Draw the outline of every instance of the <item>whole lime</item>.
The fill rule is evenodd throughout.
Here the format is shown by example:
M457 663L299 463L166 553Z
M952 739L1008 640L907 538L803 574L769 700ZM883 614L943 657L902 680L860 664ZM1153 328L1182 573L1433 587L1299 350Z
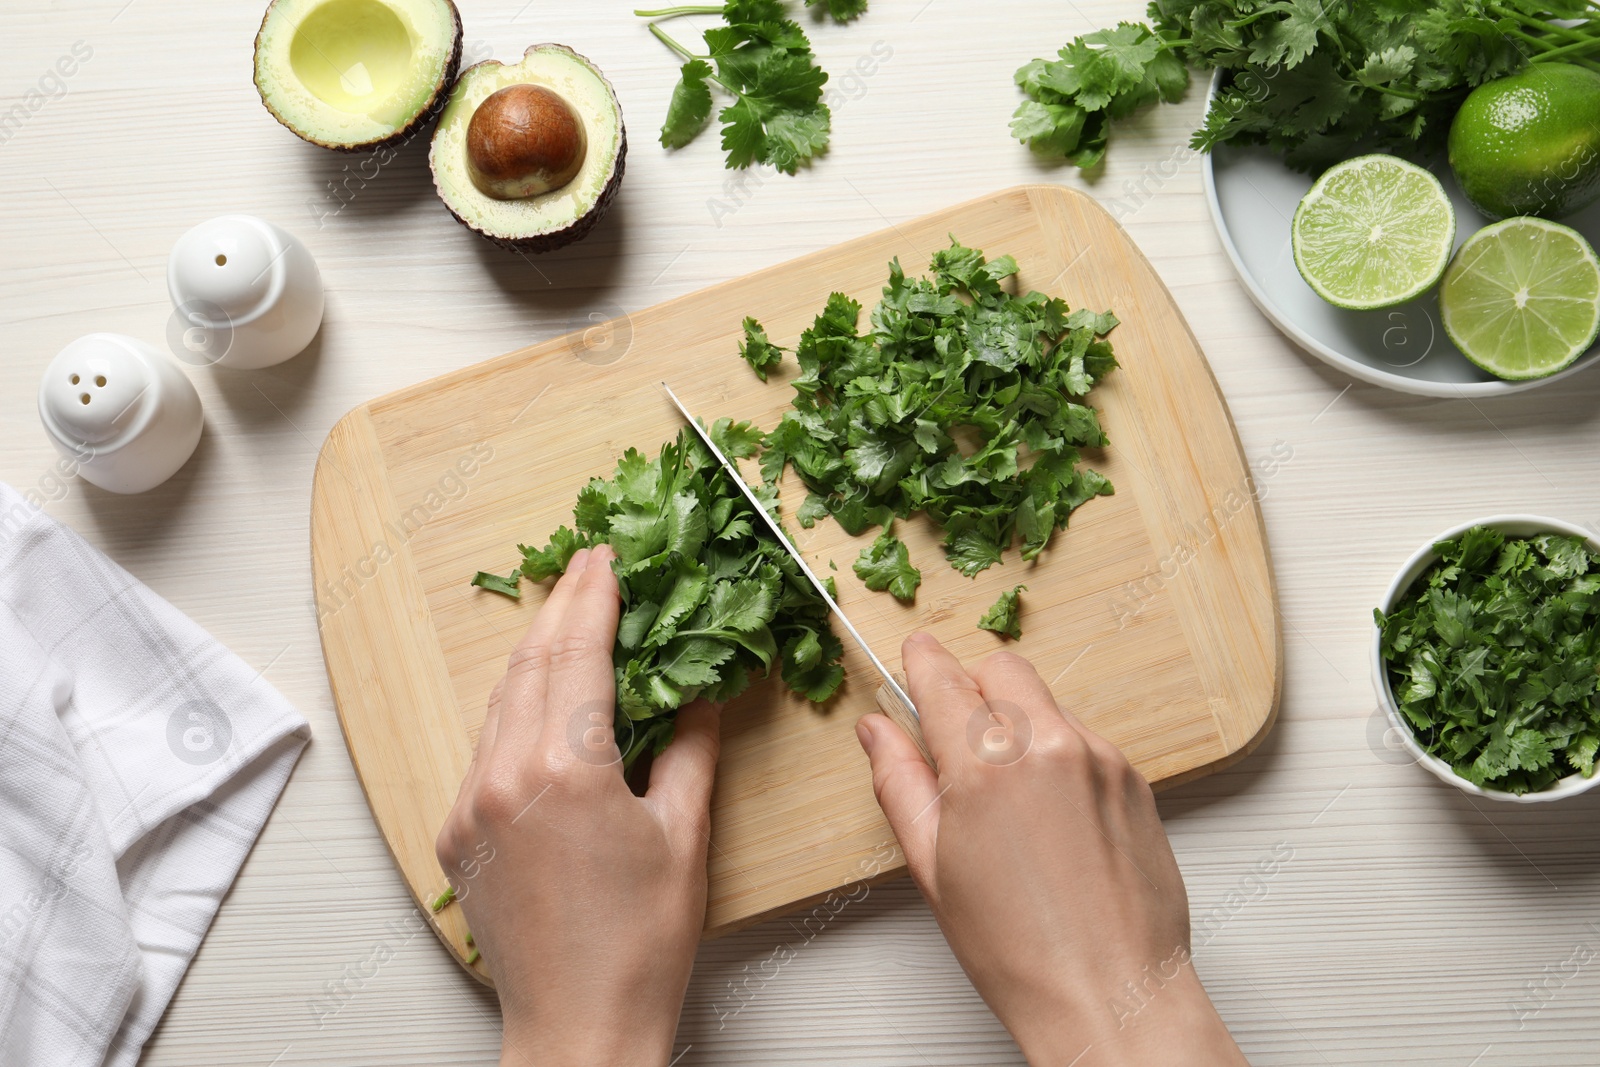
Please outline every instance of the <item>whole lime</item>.
M1448 159L1464 194L1481 212L1494 219L1527 214L1559 219L1600 197L1600 73L1575 65L1551 62L1531 64L1520 72L1483 84L1470 93L1454 117L1448 136Z

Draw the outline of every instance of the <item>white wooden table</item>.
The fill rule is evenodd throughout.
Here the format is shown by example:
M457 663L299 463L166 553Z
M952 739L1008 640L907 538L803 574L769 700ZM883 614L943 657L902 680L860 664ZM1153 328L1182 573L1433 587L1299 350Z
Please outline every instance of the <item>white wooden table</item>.
M1600 939L1600 794L1547 808L1476 804L1416 768L1383 759L1367 662L1370 608L1408 552L1449 523L1502 511L1542 512L1600 526L1600 373L1497 403L1416 399L1351 382L1291 348L1250 305L1225 260L1203 204L1198 159L1184 149L1202 94L1121 125L1099 180L1035 162L1007 134L1014 67L1084 31L1141 14L1141 4L877 0L861 24L814 30L816 49L837 80L862 57L882 56L871 74L842 84L832 155L801 177L724 172L713 134L671 156L654 142L675 66L623 4L462 0L469 57L513 57L531 42L560 40L598 61L617 86L633 136L624 189L608 220L582 245L527 263L458 228L432 194L421 142L377 173L292 138L259 106L249 71L262 0L8 0L0 17L0 114L41 84L49 97L0 143L1 479L50 499L49 508L258 667L311 719L315 738L146 1053L147 1064L491 1064L499 1047L496 1002L407 921L412 909L372 823L339 735L318 646L306 544L312 463L326 430L351 406L405 384L816 249L1011 183L1058 180L1122 202L1123 222L1173 290L1209 356L1251 458L1293 450L1262 488L1285 622L1286 674L1279 725L1256 754L1230 771L1164 794L1160 805L1190 889L1201 974L1254 1064L1595 1064ZM117 498L56 474L33 400L43 366L72 337L102 329L162 341L170 310L163 277L167 249L187 226L230 210L257 213L297 231L319 259L329 292L326 325L314 351L265 372L194 371L209 423L197 456L171 483L143 497ZM966 982L915 891L904 881L878 888L813 938L778 920L703 947L680 1028L681 1064L1020 1064L1018 1052ZM60 84L44 76L79 41L93 55ZM785 943L799 949L777 972L767 960Z

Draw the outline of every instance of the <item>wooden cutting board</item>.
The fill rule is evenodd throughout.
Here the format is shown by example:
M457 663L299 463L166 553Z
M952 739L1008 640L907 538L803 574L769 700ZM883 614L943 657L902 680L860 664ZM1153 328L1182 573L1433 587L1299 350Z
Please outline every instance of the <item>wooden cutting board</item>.
M1250 470L1205 359L1166 289L1119 225L1087 195L1045 185L1014 188L400 391L357 408L335 425L319 456L312 498L312 554L325 659L348 748L378 825L419 905L446 888L433 841L454 799L482 722L487 695L546 591L525 581L521 603L467 586L475 570L510 571L518 542L540 543L570 516L577 491L633 445L652 454L681 424L656 384L665 379L706 423L725 415L772 427L790 402L793 365L764 385L737 358L742 317L755 314L775 341L790 348L834 289L875 305L892 257L918 273L952 233L969 246L1017 258L1021 284L1122 318L1112 337L1120 366L1092 393L1112 445L1085 458L1114 481L1116 495L1089 501L1033 565L1015 555L970 581L946 565L928 521L898 524L925 579L912 607L863 589L850 565L871 534L850 539L830 519L797 538L815 569L837 575L842 605L882 658L898 670L901 639L918 627L930 629L966 661L1002 647L1000 639L974 625L1002 590L1024 582L1024 637L1010 647L1033 660L1062 703L1121 747L1150 780L1171 783L1200 776L1243 756L1262 739L1275 714L1282 668L1274 583ZM708 937L816 901L841 885L899 874L904 864L875 802L853 723L873 707L878 681L862 655L846 649L847 682L835 701L817 708L787 694L776 679L757 686L725 710L709 865ZM467 950L459 907L434 917L438 934L463 962ZM804 498L792 471L782 491L786 515Z

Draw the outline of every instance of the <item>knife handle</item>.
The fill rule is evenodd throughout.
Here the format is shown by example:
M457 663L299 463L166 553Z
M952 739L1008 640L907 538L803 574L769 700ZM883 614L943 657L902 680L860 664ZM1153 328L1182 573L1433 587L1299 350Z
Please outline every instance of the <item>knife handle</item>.
M918 717L913 713L888 685L882 685L877 689L876 698L879 709L904 730L915 744L930 767L936 767L923 735ZM904 688L906 683L904 677L897 674L894 679Z

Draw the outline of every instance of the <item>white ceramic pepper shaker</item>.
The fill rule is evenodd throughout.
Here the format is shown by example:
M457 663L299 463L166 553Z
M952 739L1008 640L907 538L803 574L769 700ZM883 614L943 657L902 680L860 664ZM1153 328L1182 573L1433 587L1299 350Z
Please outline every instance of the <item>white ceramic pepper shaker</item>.
M166 354L134 337L96 332L70 343L51 361L42 380L38 399L41 419L56 449L65 457L77 460L79 474L94 485L115 493L139 493L168 480L192 455L202 434L203 420L200 397L182 369Z
M170 297L176 309L169 328L169 346L182 361L252 370L280 363L303 351L318 331L324 312L324 291L318 266L302 242L286 231L262 219L246 215L226 215L201 223L178 239L169 257L167 276Z

